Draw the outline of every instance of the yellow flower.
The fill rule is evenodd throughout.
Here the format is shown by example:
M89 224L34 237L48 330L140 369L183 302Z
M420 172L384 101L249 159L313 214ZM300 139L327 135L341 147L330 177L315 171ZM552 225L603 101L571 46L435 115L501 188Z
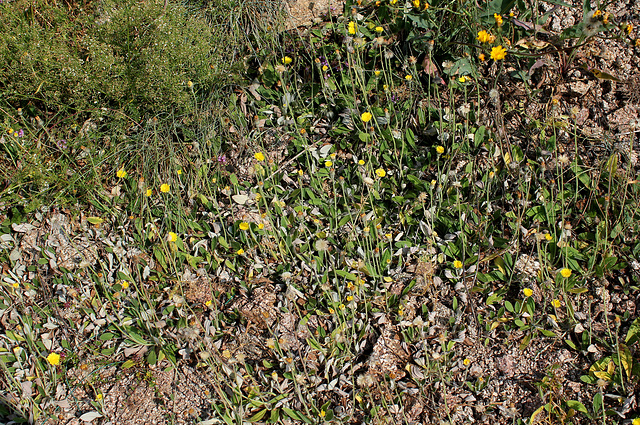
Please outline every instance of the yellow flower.
M178 171L177 169L177 174L180 175L182 175L182 171L180 168Z
M384 169L382 168L378 168L375 172L377 176L382 177L380 178L385 177L386 173Z
M120 178L125 178L127 176L127 172L123 169L125 168L122 168L117 171L117 177Z
M545 238L547 241L551 241L553 238L551 234L547 233L546 235L545 233Z
M242 255L246 252L241 248L237 251L236 250L237 255Z
M463 263L461 261L457 260L456 259L453 263L454 268L459 269L461 269L463 267Z
M55 366L60 364L60 361L61 357L59 354L55 353L51 353L47 356L47 360L50 364Z
M176 242L178 237L177 238L177 234L173 232L169 232L167 236L167 241L170 242Z
M356 34L357 30L357 24L354 22L349 22L348 26L348 30L349 34Z
M283 64L287 65L291 63L292 62L292 58L288 56L284 56L286 57L283 57L281 61L282 61Z
M558 308L562 305L561 304L559 300L558 299L554 299L551 303L553 307Z
M103 399L103 394L99 393L101 394L97 394L96 397L96 401L99 401Z
M148 198L149 197L152 195L152 189L148 188L150 189L147 189L145 194Z
M205 305L208 307L212 305L212 300L209 300L205 302Z
M249 229L249 223L245 222L241 222L239 226L240 230L241 230L245 231Z
M382 33L384 29L382 28L384 27L378 26L376 28L375 26L375 31L378 33Z
M468 366L471 362L472 361L468 358L466 358L463 360L463 364L466 366Z
M410 81L411 81L413 77L411 77L413 76L409 74L405 76L405 80Z
M328 160L326 160L324 165L328 168L332 166L333 165L332 161Z
M464 83L469 80L469 78L465 76L461 76L458 80L460 83Z
M413 0L413 5L415 8L419 8L420 4L420 0Z
M192 88L194 84L193 83L192 81L188 81L187 84L188 88Z
M365 165L365 161L361 159L358 161L358 164L362 166L363 165Z
M635 418L632 422L632 425L640 425L640 417Z
M264 161L265 159L265 157L263 153L262 152L258 152L254 154L254 158L259 161Z
M160 186L160 191L163 193L168 193L170 189L170 188L169 184L165 183Z
M443 154L445 150L444 147L439 145L439 146L436 147L436 152L439 154Z
M630 35L633 30L633 26L634 27L632 23L628 23L630 24L627 24L625 29L627 33L628 34ZM640 421L640 418L637 419ZM635 423L633 424L635 425Z
M573 271L567 268L563 268L560 273L564 278L569 278L571 276L572 272Z
M493 43L494 40L495 42L495 36L492 35L488 33L484 30L483 30L479 32L478 31L477 39L482 43Z
M328 69L329 69L327 65L323 65L322 68L322 70L326 72Z
M494 17L495 21L498 26L502 26L503 24L503 19L501 15L496 13L494 13Z
M396 4L398 0L390 0L390 4L393 5L395 5Z
M346 299L349 303L350 302L355 298L351 295L350 295L346 297Z
M373 117L371 113L367 112L364 112L361 116L361 120L365 123L369 122L372 118Z
M19 284L18 282L14 282L12 285L12 286L14 289L18 289L19 288Z
M381 72L380 70L375 70L374 73L375 76L379 76Z
M260 229L260 230L264 229L264 225L265 227L264 223L259 223L258 225L258 229Z
M478 59L482 62L484 62L486 59L486 57L484 53L480 53L478 56Z
M323 410L321 410L319 414L320 417L323 418L326 416L326 412Z
M530 288L525 288L524 287L523 292L525 296L525 297L529 297L532 296L533 292Z
M493 47L491 51L490 58L496 61L504 59L506 56L506 49L504 49L500 44L499 46Z

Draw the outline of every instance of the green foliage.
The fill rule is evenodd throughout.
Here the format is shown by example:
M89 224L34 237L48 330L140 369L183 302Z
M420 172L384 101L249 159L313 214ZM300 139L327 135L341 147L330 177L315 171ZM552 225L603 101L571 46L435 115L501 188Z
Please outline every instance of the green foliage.
M0 41L0 79L5 101L17 107L32 105L43 111L67 114L104 108L122 111L136 119L149 115L155 115L172 111L183 113L191 111L194 106L192 90L187 86L190 80L194 85L194 90L210 91L220 75L217 71L218 62L209 54L216 43L216 35L205 22L187 14L184 8L170 4L165 8L160 2L110 1L93 2L82 7L74 4L70 11L54 3L43 1L32 2L17 1L0 5L6 17L0 24L0 31L7 36Z

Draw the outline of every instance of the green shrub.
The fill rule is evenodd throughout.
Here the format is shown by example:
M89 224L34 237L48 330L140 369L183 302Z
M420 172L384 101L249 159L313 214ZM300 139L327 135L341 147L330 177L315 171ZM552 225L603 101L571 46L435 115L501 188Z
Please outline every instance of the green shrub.
M17 108L33 102L41 110L78 112L102 107L124 111L135 119L168 111L180 113L188 112L193 107L193 96L186 83L193 82L195 90L210 90L217 78L217 67L210 54L217 41L208 24L189 13L183 7L170 4L166 6L153 1L103 1L82 5L68 5L40 0L31 3L24 0L0 5L3 15L7 18L0 21L0 31L6 35L0 42L0 87L4 99Z

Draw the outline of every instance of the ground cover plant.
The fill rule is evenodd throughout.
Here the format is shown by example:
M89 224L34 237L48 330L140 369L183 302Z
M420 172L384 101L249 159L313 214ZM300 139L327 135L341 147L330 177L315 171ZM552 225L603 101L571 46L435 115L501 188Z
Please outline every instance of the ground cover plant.
M303 27L284 32L287 4L209 1L157 2L17 1L1 2L0 77L2 136L0 331L0 417L3 423L496 423L639 423L640 327L637 311L640 266L638 148L638 14L630 4L500 1L348 1Z

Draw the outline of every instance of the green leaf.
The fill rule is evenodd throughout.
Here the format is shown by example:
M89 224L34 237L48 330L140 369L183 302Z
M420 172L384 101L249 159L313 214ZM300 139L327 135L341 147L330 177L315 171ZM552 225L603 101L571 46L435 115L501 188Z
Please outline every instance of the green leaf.
M259 421L265 416L268 411L267 409L262 409L257 413L252 416L247 420L250 422L255 422Z
M103 341L107 341L113 339L116 335L113 333L104 333L98 338Z
M529 344L532 338L532 334L530 333L528 334L527 334L521 343L519 347L519 348L521 351L525 349Z
M135 361L130 359L130 360L125 361L122 365L122 369L128 369L134 366L136 363Z
M625 341L626 345L631 345L640 339L640 318L636 318L632 324L631 325L626 336Z
M602 393L599 392L594 395L593 400L593 409L594 413L598 414L602 410L603 404L603 400Z
M96 225L102 224L105 220L99 217L88 217L87 220L90 223Z
M357 280L357 276L354 274L347 272L343 270L335 270L335 272L338 276L349 279L355 282Z
M580 402L575 400L567 400L566 403L568 407L573 409L584 414L589 418L591 418L588 411L584 405Z
M157 350L154 349L150 350L147 356L147 363L150 365L155 365L157 361L157 356L156 351Z

